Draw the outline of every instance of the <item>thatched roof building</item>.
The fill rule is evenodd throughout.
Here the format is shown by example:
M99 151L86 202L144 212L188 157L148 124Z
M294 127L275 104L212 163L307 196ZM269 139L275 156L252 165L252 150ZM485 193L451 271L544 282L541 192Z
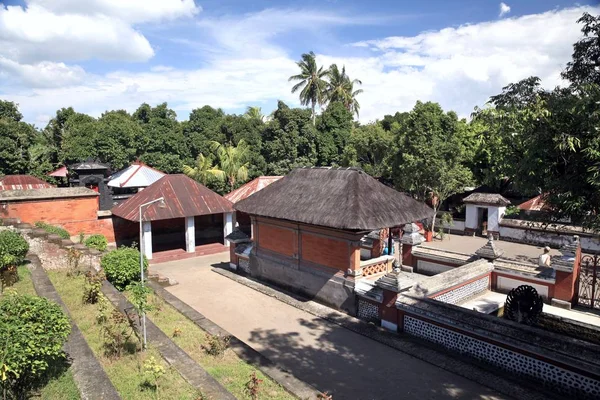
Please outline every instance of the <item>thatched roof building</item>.
M430 217L433 211L423 203L382 184L361 170L354 168L297 168L286 176L258 192L235 204L235 209L249 214L346 230L369 231L386 227L393 227Z

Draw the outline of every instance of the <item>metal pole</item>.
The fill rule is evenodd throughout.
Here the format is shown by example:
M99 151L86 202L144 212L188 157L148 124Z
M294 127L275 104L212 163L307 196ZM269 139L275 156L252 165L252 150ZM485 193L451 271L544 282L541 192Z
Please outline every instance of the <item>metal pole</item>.
M144 264L143 260L144 254L144 249L143 226L142 215L143 217L142 209L144 205L141 205L139 209L140 229L140 264L141 284L144 288ZM143 346L144 350L147 346L146 327L146 319L145 312L143 312L142 315L143 342Z

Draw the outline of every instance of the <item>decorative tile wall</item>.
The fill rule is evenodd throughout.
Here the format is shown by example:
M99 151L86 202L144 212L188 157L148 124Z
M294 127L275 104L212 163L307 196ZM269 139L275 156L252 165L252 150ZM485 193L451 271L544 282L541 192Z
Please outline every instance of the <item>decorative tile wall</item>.
M559 391L570 398L589 399L600 399L600 381L582 375L545 362L451 330L405 315L404 320L404 331L408 334L416 336L441 345L451 350L466 354L499 367L509 372L533 378L541 382L550 389Z
M488 289L489 288L490 280L489 276L485 276L484 278L478 280L452 290L438 296L435 296L432 298L441 302L452 304L457 304L464 300Z
M358 303L358 313L357 311L358 318L371 322L378 322L379 320L378 306L359 298Z

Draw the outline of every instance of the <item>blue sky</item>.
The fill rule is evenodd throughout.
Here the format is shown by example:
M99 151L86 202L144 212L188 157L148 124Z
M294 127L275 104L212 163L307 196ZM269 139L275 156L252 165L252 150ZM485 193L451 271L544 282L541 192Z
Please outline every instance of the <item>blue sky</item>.
M600 13L597 1L500 1L482 0L444 1L359 1L341 0L271 1L207 0L0 0L0 98L16 101L28 121L43 127L59 107L69 106L95 116L108 109L126 109L132 112L142 101L154 104L166 101L177 111L179 118L186 119L191 109L207 104L240 114L249 105L261 106L266 114L274 108L278 99L298 106L287 79L295 70L294 62L303 52L314 51L320 64L343 63L351 76L362 80L364 93L359 96L362 123L377 119L386 114L411 109L416 100L433 100L465 117L508 83L533 75L540 76L547 88L561 84L559 73L571 56L573 42L581 36L576 21L583 11Z

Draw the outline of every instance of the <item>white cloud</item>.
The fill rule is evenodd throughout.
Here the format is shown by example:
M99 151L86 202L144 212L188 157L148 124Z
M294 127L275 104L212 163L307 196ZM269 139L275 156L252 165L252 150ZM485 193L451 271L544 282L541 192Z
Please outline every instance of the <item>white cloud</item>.
M201 8L195 5L194 0L77 0L26 0L27 4L40 6L55 13L62 14L76 14L93 16L99 14L119 19L131 23L135 23L154 22L162 20L171 20L183 17L191 17L200 12Z
M32 65L24 64L20 64L4 57L0 56L0 71L14 75L27 86L40 87L46 87L69 86L80 83L86 75L84 70L78 66L68 66L63 63L58 63L46 61L40 62Z
M391 113L410 110L417 100L440 102L445 109L457 111L461 116L468 116L476 105L481 105L508 83L533 75L539 76L546 87L551 88L560 83L560 72L571 56L573 43L580 37L580 26L575 23L583 11L600 12L600 8L580 7L451 28L402 37L391 37L357 43L345 49L352 55L342 58L319 53L318 62L326 66L332 63L345 64L350 77L362 79L364 92L359 97L362 121L367 122ZM318 33L330 26L359 24L357 19L319 13L288 10L266 10L260 13L201 21L199 25L202 34L173 39L202 51L204 57L198 67L184 70L165 65L156 66L144 72L114 71L108 74L86 76L84 81L73 80L70 87L43 87L6 93L3 97L17 102L28 120L40 122L41 116L53 115L59 107L72 106L79 111L97 115L108 109L126 109L133 112L143 101L153 104L168 101L183 119L191 109L208 104L230 110L242 110L246 105L261 104L265 113L270 111L265 105L280 99L298 106L297 96L291 94L287 78L296 72L296 54L291 55L280 43L279 35L294 32L300 34L315 26Z
M507 14L511 11L511 7L506 4L503 2L500 3L500 8L499 17L501 17Z

